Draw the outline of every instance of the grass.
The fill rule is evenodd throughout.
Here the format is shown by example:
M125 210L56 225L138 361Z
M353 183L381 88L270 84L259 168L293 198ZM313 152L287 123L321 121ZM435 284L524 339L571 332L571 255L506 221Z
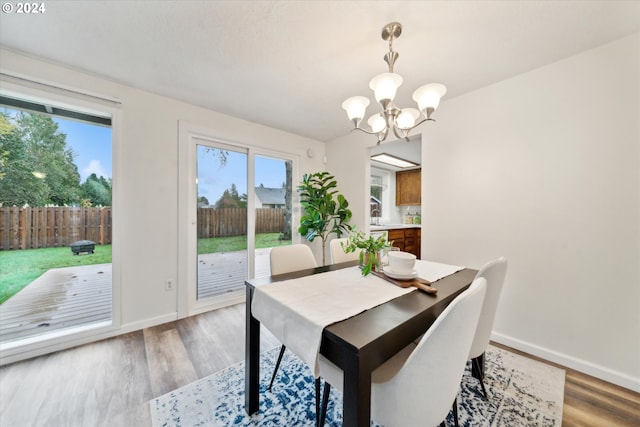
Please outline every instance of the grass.
M54 268L99 264L112 262L111 253L111 245L96 245L94 254L73 255L69 247L0 251L0 305L21 290L48 270ZM247 246L246 236L198 239L198 254L244 250ZM280 233L257 234L256 241L256 248L264 248L291 244L291 240L285 241L279 239Z
M243 250L247 249L247 241L246 236L233 236L235 237L215 238L208 238L198 239L198 254L204 254L218 252L227 252ZM292 244L290 240L280 240L280 233L267 233L263 234L258 234L256 238L255 248L265 248Z

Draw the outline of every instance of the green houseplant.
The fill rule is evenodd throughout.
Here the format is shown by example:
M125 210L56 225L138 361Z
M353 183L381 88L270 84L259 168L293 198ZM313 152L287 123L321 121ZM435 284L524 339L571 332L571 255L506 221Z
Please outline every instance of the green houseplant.
M318 172L311 174L304 174L301 184L297 188L300 194L301 204L304 209L304 213L301 218L298 232L311 242L318 236L322 241L322 256L323 265L326 265L325 245L330 234L335 233L338 237L350 231L351 227L348 223L352 215L345 197L336 190L337 182L333 176L327 172Z
M378 266L380 261L380 251L389 248L393 243L387 241L386 236L382 235L376 238L371 235L367 237L363 232L353 229L348 238L346 244L341 245L346 253L354 252L359 249L361 250L359 257L359 261L362 266L362 275L365 276Z

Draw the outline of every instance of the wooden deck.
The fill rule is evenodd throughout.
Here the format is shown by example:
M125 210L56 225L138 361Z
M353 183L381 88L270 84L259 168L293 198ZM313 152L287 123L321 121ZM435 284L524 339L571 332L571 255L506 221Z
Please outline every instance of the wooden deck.
M111 320L112 294L112 271L111 264L96 264L98 265L59 268L49 270L0 306L0 338L2 342L8 342L74 327L82 326ZM198 299L207 298L235 292L243 292L247 273L247 262L246 251L208 254L199 256L198 283ZM270 276L269 259L270 248L256 250L256 277Z
M112 271L111 264L96 264L96 265L50 269L0 306L0 333L2 341L5 342L87 324L111 320L111 306L112 294L111 283Z
M224 294L244 291L248 271L246 251L237 251L239 252L216 253L201 255L198 258L198 299L219 296ZM257 249L256 254L255 263L256 277L270 276L269 257L270 248L265 249Z

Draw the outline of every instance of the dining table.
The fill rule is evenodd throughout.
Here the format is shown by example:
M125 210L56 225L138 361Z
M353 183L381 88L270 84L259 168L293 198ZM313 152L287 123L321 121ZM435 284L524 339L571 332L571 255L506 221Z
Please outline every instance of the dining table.
M470 286L477 273L474 269L462 268L430 284L438 290L435 294L416 290L406 293L354 315L323 327L319 344L319 353L343 370L343 427L364 427L370 425L371 402L371 375L374 370L426 332L436 319L457 296ZM336 277L332 272L357 266L357 260L272 276L246 280L245 391L245 410L250 416L258 411L260 398L259 388L260 332L261 322L254 316L252 305L256 291L260 287L284 281L306 280L310 275L318 275L314 279L329 281ZM371 280L384 280L380 274L371 274ZM295 342L284 342L293 338L281 339L287 347L294 346ZM270 330L269 322L263 318L263 325Z

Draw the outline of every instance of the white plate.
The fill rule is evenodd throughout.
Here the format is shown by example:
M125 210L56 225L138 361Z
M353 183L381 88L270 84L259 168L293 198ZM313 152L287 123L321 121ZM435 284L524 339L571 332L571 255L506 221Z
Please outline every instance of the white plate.
M384 273L388 276L394 279L401 280L410 280L416 277L417 277L417 271L414 269L412 273L406 274L408 273L400 273L393 271L390 267L386 266L383 269Z

